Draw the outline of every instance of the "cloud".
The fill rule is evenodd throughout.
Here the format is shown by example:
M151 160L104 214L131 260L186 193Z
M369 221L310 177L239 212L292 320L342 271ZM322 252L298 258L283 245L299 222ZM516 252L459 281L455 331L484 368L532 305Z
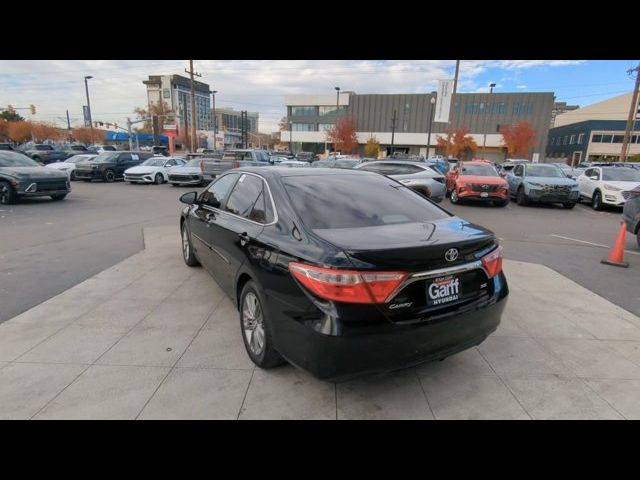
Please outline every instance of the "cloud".
M277 123L285 114L284 96L289 94L334 93L334 86L340 86L342 90L360 93L423 93L437 90L437 79L452 78L456 60L392 60L338 60L334 61L314 60L198 60L193 63L196 71L202 74L201 80L216 90L216 106L260 112L260 130L266 132L277 131ZM51 121L66 127L66 109L70 114L74 125L82 124L82 107L86 102L83 76L92 75L89 85L93 119L124 124L127 116L134 117L133 108L147 104L146 88L142 83L148 75L177 74L185 75L184 71L189 61L129 60L76 60L4 61L0 62L0 105L27 106L34 103L39 111L33 119ZM461 62L459 91L489 91L485 82L478 82L478 77L496 69L507 71L511 74L535 67L574 65L580 61L465 60Z
M524 84L522 85L518 85L514 88L519 89L526 89L528 88L526 84L525 86Z

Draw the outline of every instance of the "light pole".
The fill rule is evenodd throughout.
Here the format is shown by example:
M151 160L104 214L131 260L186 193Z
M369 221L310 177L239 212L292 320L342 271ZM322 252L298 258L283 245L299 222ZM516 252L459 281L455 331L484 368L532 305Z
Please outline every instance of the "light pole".
M217 134L217 120L215 112L215 94L219 92L215 91L212 91L212 104L213 126L214 134Z
M88 87L88 80L94 78L91 76L85 76L84 78L86 94L87 106L87 113L91 131L91 142L93 142L93 127L91 111L89 94Z
M339 103L340 88L339 86L335 86L336 94L336 126L338 121ZM337 138L335 143L334 141L334 156L337 160Z
M483 161L485 158L486 136L486 132L487 116L488 116L487 109L488 104L486 103L485 102L484 115L485 115L483 129L483 133L484 135L483 139L482 156ZM496 83L490 83L490 95L491 93L492 95L493 89L496 85Z
M433 107L436 101L436 100L432 95L430 98L429 123L428 130L428 134L427 149L426 156L427 160L429 159L430 141L431 133L432 129L433 113Z

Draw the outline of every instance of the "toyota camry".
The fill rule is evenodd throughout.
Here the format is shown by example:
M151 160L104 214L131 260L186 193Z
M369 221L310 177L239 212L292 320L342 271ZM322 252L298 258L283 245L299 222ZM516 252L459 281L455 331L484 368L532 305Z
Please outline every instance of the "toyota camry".
M502 269L502 249L491 231L455 216L395 180L375 173L358 170L313 168L249 167L231 170L215 179L202 193L188 192L180 198L185 205L180 220L183 259L190 266L203 265L238 308L242 337L249 357L257 366L270 369L286 361L311 372L319 378L337 380L371 372L388 371L443 358L481 343L499 324L509 290Z

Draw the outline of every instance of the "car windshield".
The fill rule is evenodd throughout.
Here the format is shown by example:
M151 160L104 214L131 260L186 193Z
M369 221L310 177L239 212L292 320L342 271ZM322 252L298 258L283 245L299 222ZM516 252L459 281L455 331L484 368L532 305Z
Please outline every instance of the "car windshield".
M616 167L614 168L603 168L603 180L608 181L631 181L640 182L640 172L634 169L626 167Z
M154 158L152 157L142 163L141 165L146 166L162 167L166 160L163 158Z
M202 161L198 158L194 158L190 160L183 166L190 167L200 167L200 162Z
M98 163L113 163L117 160L119 153L111 152L106 152L100 154L94 158L93 159L92 161Z
M50 150L54 150L54 148L52 146L48 145L36 145L35 148L35 150L42 151Z
M64 161L64 162L69 163L74 163L74 164L78 162L85 161L94 157L93 155L75 155L65 160Z
M25 155L18 153L7 151L2 151L0 154L0 167L36 167L40 166L39 164Z
M543 177L562 178L565 176L562 172L557 166L551 165L526 165L526 172L527 176L536 177Z
M357 175L343 174L320 177L316 175L284 177L283 181L286 190L305 225L313 230L326 229L355 228L385 225L432 221L449 217L446 213L421 196L392 180L380 175L365 174Z
M462 175L487 176L496 176L498 175L496 171L492 166L488 165L466 164L462 164Z

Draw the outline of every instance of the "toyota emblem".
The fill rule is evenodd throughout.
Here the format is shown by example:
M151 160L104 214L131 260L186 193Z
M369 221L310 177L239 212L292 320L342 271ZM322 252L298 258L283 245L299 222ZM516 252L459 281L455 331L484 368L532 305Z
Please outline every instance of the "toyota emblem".
M450 248L452 249L448 249L445 253L445 258L448 262L452 262L458 259L459 253L458 249L454 248Z

